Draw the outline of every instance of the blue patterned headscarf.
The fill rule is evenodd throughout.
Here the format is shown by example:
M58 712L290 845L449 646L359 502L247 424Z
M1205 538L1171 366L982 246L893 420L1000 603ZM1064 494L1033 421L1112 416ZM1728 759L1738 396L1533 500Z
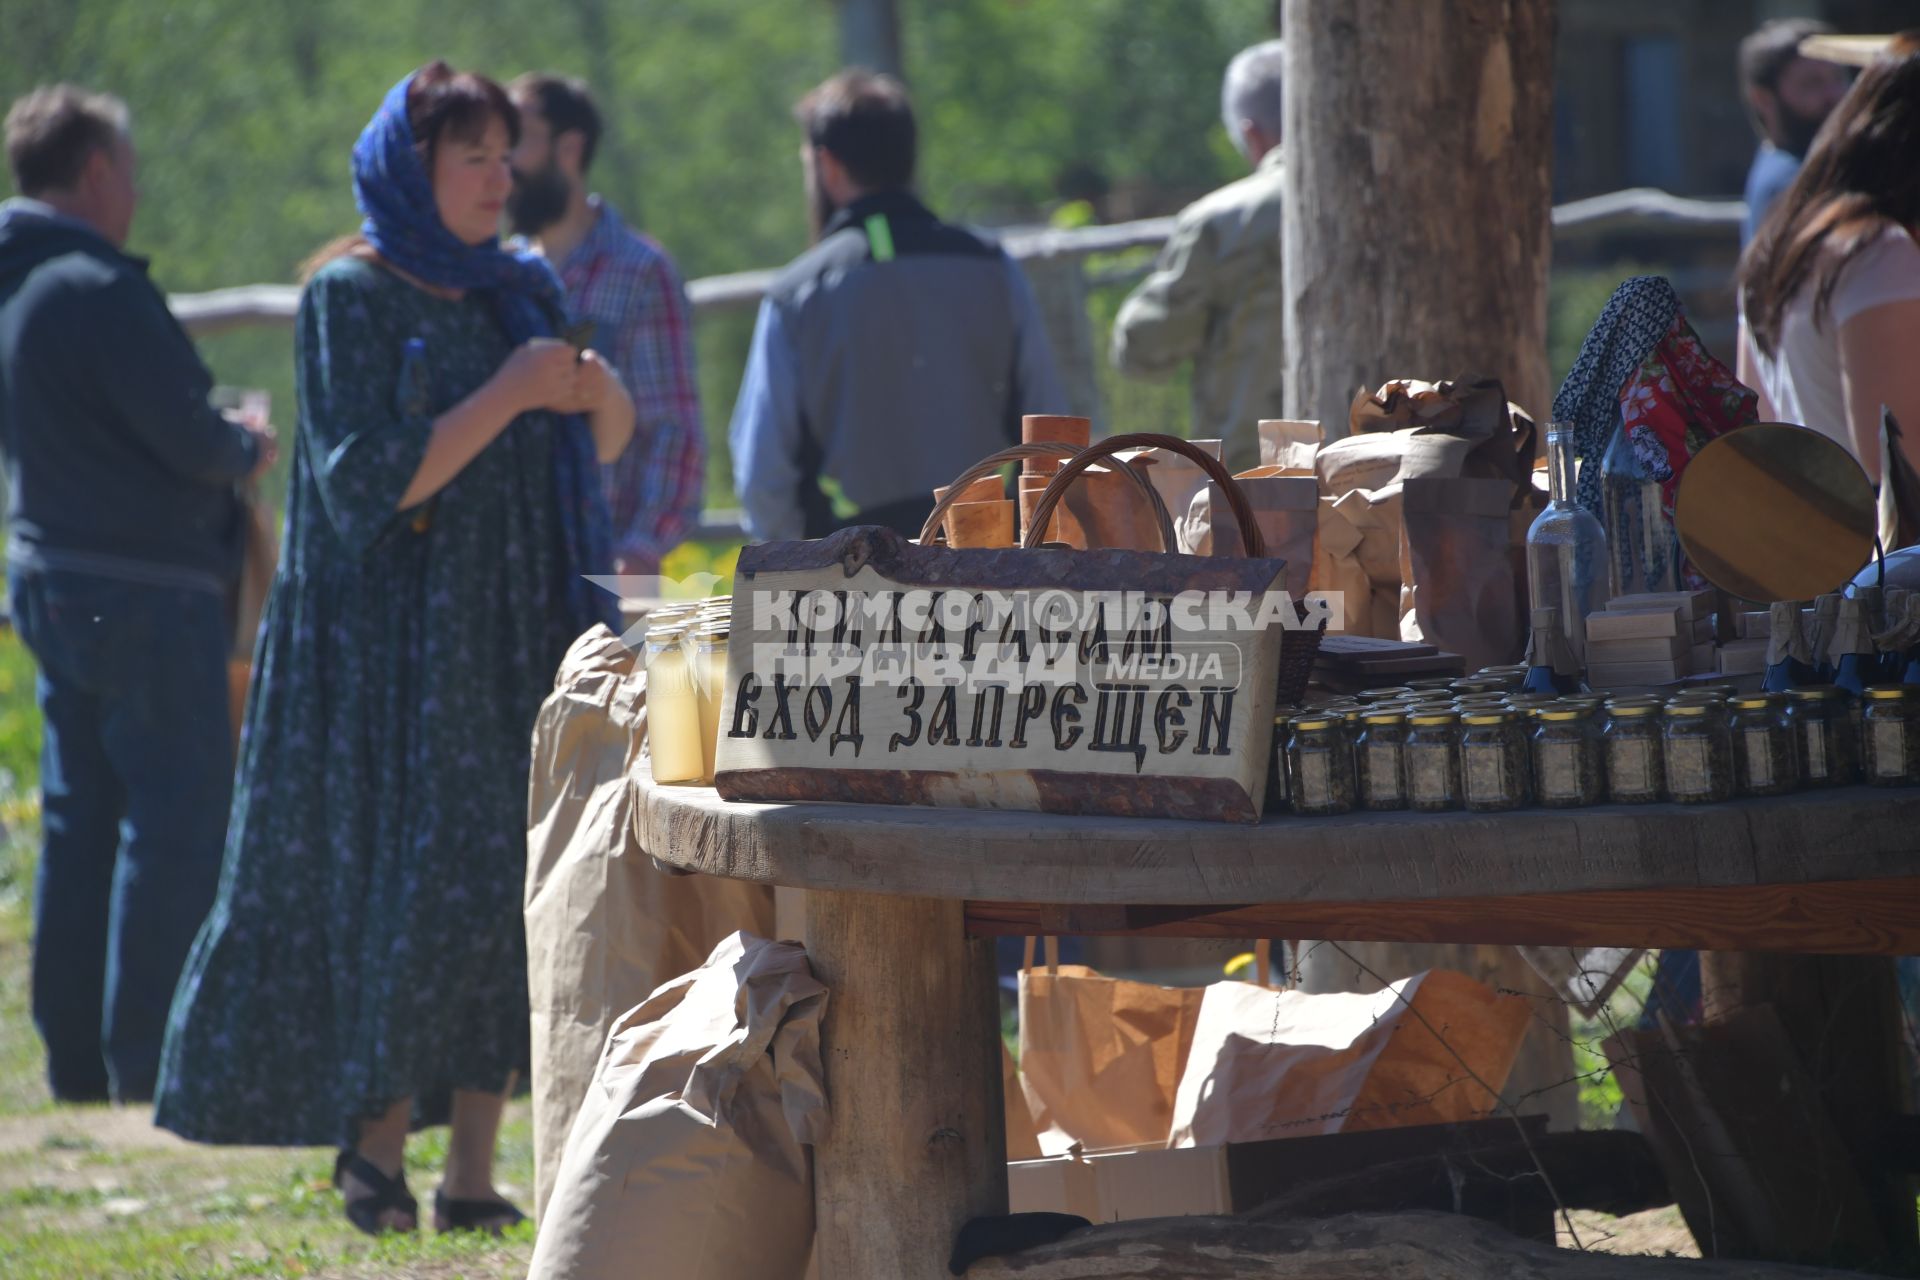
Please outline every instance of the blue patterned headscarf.
M439 287L476 291L489 299L509 340L517 345L532 338L556 336L565 311L564 288L545 258L531 252L506 252L495 239L476 246L461 241L441 222L427 169L417 151L406 107L411 74L393 86L355 144L352 157L355 200L364 217L362 235L385 260L414 277ZM583 574L612 572L609 520L601 489L595 446L586 420L576 415L536 415L553 423L557 501L566 559L566 595L572 620L581 629L595 621L613 622L612 598L586 581Z

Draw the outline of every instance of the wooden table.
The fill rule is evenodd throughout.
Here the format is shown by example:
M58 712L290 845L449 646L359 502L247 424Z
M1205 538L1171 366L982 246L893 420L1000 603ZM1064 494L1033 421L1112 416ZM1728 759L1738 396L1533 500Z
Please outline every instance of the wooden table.
M1627 946L1885 955L1920 954L1920 792L1861 788L1710 806L1622 806L1509 813L1272 818L1258 826L880 806L726 803L709 788L657 786L641 778L640 842L663 865L807 890L806 941L814 971L831 989L822 1042L834 1127L815 1153L819 1267L833 1280L917 1280L942 1276L954 1233L966 1219L1007 1209L993 934L1050 932Z

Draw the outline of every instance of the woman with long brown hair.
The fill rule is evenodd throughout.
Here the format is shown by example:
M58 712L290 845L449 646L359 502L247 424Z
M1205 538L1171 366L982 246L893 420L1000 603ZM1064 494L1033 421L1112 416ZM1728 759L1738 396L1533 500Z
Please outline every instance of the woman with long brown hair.
M521 1218L491 1184L495 1138L505 1095L530 1054L521 892L525 869L525 810L532 724L568 644L611 610L582 574L611 571L596 461L616 457L632 435L633 405L603 361L552 337L565 325L560 284L542 259L497 245L519 116L497 83L435 62L395 85L353 151L354 194L365 217L361 234L335 247L305 286L297 326L299 420L282 561L261 626L219 896L180 979L163 1056L156 1122L195 1141L341 1147L334 1171L351 1221L367 1232L414 1229L419 1212L401 1171L410 1123L452 1121L447 1167L434 1205L439 1229L497 1229Z
M1903 444L1915 466L1920 466L1920 29L1902 33L1868 66L1820 130L1797 178L1777 203L1742 258L1740 377L1763 395L1762 416L1806 425L1845 444L1877 483L1882 472L1878 430L1883 405L1906 427Z

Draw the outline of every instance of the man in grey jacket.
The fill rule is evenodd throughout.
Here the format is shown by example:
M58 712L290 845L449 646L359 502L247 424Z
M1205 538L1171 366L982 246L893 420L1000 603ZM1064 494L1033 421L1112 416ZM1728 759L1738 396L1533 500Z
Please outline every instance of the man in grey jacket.
M917 150L915 122L905 89L891 77L857 70L839 73L808 94L794 110L805 136L802 157L816 244L779 273L762 305L730 431L735 481L749 534L763 540L816 538L852 524L880 524L915 535L932 506L931 489L949 482L970 464L1018 439L1021 415L1067 411L1033 295L1018 265L990 238L942 222L910 192ZM839 512L822 483L838 489Z
M1166 379L1192 359L1192 436L1223 441L1223 459L1234 472L1258 465L1257 420L1282 416L1283 362L1281 261L1282 173L1281 124L1283 43L1274 39L1241 51L1228 66L1222 89L1223 118L1230 137L1255 169L1252 174L1213 192L1183 210L1152 272L1125 301L1116 318L1111 341L1111 361L1125 375Z

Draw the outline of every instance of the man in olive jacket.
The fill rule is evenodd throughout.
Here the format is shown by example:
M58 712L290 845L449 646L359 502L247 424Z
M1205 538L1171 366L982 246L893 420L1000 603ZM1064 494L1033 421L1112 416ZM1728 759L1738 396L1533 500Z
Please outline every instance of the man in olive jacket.
M225 599L239 568L242 519L233 484L272 463L270 433L241 426L209 407L211 378L138 259L123 252L138 195L125 106L116 100L62 85L36 90L14 104L5 122L7 159L19 197L0 206L0 431L8 488L7 588L14 626L39 661L44 842L36 883L31 989L32 1015L48 1050L50 1087L57 1100L150 1099L172 990L217 886L232 775L226 667L232 632Z
M1215 191L1184 209L1152 272L1122 304L1112 332L1111 357L1115 366L1130 377L1165 378L1192 359L1193 438L1223 440L1223 459L1234 472L1258 465L1257 420L1282 417L1281 136L1282 41L1272 40L1244 50L1229 64L1222 91L1224 121L1230 136L1255 169L1252 174Z

